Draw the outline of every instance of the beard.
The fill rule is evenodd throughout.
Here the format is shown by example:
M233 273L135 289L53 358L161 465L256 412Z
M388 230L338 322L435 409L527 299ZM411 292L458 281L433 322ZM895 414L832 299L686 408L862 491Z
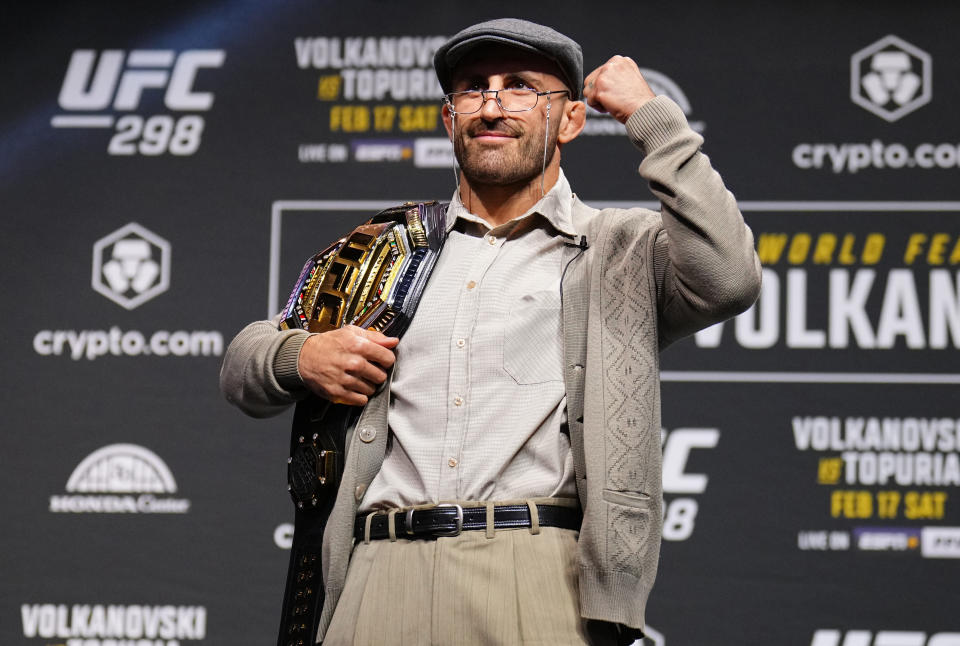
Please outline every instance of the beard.
M548 124L545 120L526 128L520 123L498 119L491 121L477 120L458 127L455 132L454 149L457 161L464 175L472 186L488 185L503 186L527 184L542 174L544 165L551 162L556 149L560 119L554 124ZM506 144L485 144L473 138L488 132L508 134L512 139ZM544 162L544 134L548 125L552 127L546 144L546 159Z

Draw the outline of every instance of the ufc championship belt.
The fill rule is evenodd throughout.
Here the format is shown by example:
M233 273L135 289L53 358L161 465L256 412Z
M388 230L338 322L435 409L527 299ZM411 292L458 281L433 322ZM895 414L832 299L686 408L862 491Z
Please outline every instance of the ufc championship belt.
M447 203L430 202L406 204L385 210L306 262L283 312L280 329L302 329L321 333L350 324L399 337L409 325L445 239ZM295 527L277 646L307 646L315 643L319 618L324 603L321 558L323 532L334 503L344 463L345 440L359 416L362 407L333 404L313 395L297 403L292 429L288 467L288 488L295 504Z

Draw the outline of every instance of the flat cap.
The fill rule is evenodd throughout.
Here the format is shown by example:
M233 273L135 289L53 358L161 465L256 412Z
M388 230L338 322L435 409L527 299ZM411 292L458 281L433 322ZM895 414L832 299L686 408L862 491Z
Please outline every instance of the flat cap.
M452 77L457 64L468 52L483 44L497 44L510 46L538 54L556 63L574 100L580 100L583 82L583 59L580 45L568 37L548 27L520 19L502 18L479 23L466 28L454 35L435 52L434 65L439 81L444 92L452 92Z

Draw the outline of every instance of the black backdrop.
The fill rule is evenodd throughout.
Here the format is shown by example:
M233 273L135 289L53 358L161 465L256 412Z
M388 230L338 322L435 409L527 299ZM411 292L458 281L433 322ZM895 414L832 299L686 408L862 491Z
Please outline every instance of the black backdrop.
M950 3L652 3L454 4L357 2L47 3L3 9L0 181L3 211L4 432L0 438L0 513L5 529L0 561L0 644L272 644L278 619L293 510L284 490L288 416L252 421L222 402L215 383L223 349L242 324L276 310L305 258L380 207L409 199L449 199L453 185L429 61L438 39L480 19L514 14L551 24L582 42L588 71L616 52L635 57L656 89L681 103L753 227L766 270L761 303L742 317L678 344L664 353L665 536L660 575L649 607L650 643L845 646L959 645L960 469L960 372L960 228L957 25L960 9ZM634 172L640 160L615 123L591 113L587 133L564 150L564 168L575 190L592 205L650 203L651 196Z

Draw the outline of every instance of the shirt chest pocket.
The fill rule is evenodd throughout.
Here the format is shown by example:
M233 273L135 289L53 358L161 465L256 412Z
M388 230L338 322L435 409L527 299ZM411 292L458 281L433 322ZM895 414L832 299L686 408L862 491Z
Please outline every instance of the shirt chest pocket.
M554 289L535 291L524 295L512 301L503 326L503 370L519 384L536 384L563 380L562 359L563 346L561 305L559 286Z

